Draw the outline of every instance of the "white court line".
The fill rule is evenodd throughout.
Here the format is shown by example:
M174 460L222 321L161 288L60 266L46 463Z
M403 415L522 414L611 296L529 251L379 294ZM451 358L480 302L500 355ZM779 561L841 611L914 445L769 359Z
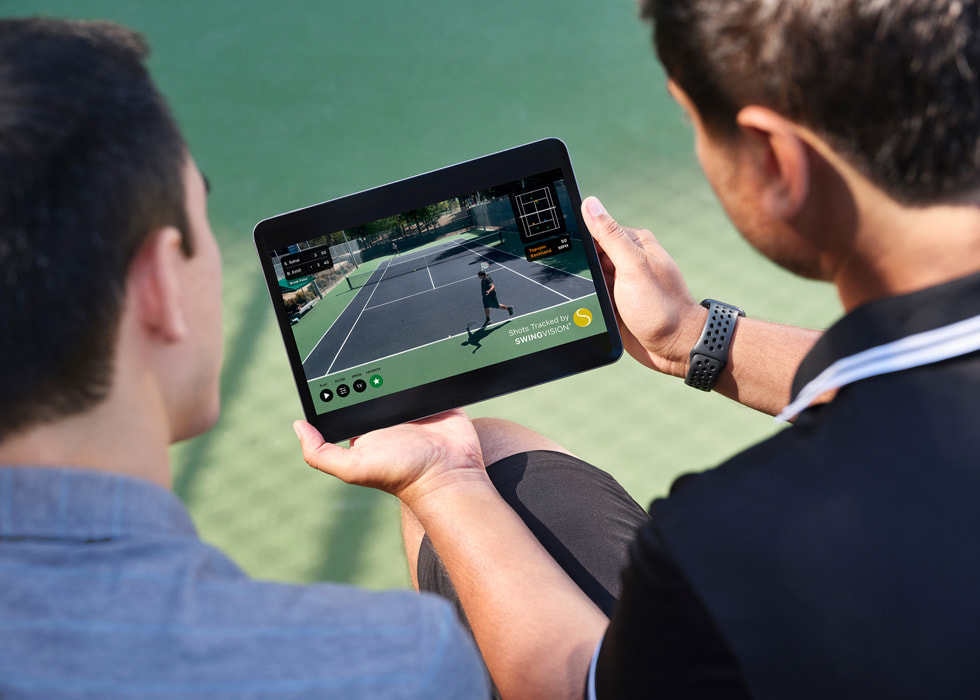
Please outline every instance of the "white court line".
M385 262L385 267L383 268L382 277L375 284L375 289L371 293L366 304L362 309L360 315L359 313L358 318L355 322L355 326L360 317L367 308L367 304L370 304L371 299L378 286L384 277L388 270L388 269L396 256L397 258L399 254L397 254ZM330 325L324 332L321 337L313 348L303 360L304 364L312 355L316 350L319 345L325 338L329 333L332 328L336 323L340 317L339 315ZM424 260L427 256L423 255L424 256L417 256L413 258L408 258L401 262L396 264L407 264L415 260L419 260L420 259ZM431 270L427 264L426 268L429 273L430 278L430 282L433 286L433 290L436 288L432 279ZM344 342L345 345L350 336L350 331L347 337ZM446 250L451 249L451 245L443 248ZM460 245L460 244L453 241L452 245ZM376 269L369 274L372 275L378 270ZM344 310L345 312L347 307L346 306ZM377 307L370 307L373 308L379 308ZM338 356L340 351L337 352ZM334 359L336 361L336 355ZM341 316L343 313L341 311ZM342 344L341 350L343 346Z
M330 325L324 332L313 348L303 360L304 364L312 355L316 350L319 345L325 338L336 323L346 310L355 301L360 292L359 292L351 302L351 303L344 307L344 309L334 320ZM377 268L369 273L369 279L371 274L372 275L376 272L378 268ZM372 292L368 299L365 305L370 302L370 299L374 292ZM387 264L390 264L390 260L385 262L387 270Z
M512 269L501 263L495 263L500 267L524 278L533 283L543 287L547 290L560 296L570 301L573 299L537 281L530 278L523 274Z
M468 277L436 287L435 286L429 290L424 290L384 302L366 309L367 310L374 310L390 304L396 303L416 296L429 293L450 286L464 282L468 282L472 279Z
M449 340L466 336L469 337L470 332L453 335L445 339L440 339L385 356L363 362L343 368L338 369L335 373L345 372L363 365L368 365L383 361L436 344ZM543 313L563 305L570 302L560 302L552 306L536 310L517 316L511 317L499 322L491 323L490 326L516 321L524 316ZM319 377L307 379L308 383L319 381L330 376L331 372L329 370L328 373ZM580 297L568 301L577 301L589 297L594 296L594 292ZM480 329L484 328L481 324Z
M408 265L417 261L422 260L424 261L427 256L425 255L418 255L411 257L403 258L394 263L397 265Z
M365 304L362 308L341 345L338 349L327 370L327 374L330 374L333 366L351 336L353 331L370 302L388 268L387 264L382 272L382 274L367 300Z

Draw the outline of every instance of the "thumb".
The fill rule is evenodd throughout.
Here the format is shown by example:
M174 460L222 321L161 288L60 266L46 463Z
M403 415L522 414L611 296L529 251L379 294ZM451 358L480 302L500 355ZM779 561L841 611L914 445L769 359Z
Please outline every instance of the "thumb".
M589 196L582 203L583 214L588 228L598 246L611 262L616 269L632 269L638 267L644 269L650 266L651 261L667 257L665 252L653 234L648 230L625 227L618 223L605 209L596 197Z
M343 453L343 448L326 442L318 430L306 421L298 420L293 423L294 430L300 441L304 460L312 467L329 474L333 474L332 470L328 469L329 465L337 460L339 455Z

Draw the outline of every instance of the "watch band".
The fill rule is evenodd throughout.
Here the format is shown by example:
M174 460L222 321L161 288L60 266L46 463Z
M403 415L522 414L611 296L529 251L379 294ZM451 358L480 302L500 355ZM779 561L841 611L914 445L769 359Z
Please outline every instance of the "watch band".
M727 363L731 339L738 317L745 317L745 312L740 308L711 299L705 299L700 304L708 309L708 316L700 337L690 353L690 364L685 380L685 384L704 391L710 391L715 384L720 373Z

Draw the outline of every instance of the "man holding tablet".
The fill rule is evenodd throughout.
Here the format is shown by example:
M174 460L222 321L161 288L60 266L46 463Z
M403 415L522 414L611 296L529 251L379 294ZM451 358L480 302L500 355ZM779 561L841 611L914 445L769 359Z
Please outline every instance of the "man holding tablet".
M969 697L980 684L977 668L980 570L974 539L980 529L977 396L980 386L980 6L978 0L847 0L762 2L758 0L641 0L673 95L690 118L702 169L736 227L762 253L795 273L835 283L846 314L825 335L761 322L725 302L693 300L677 267L650 232L619 226L595 198L584 201L584 217L602 253L626 348L639 362L796 424L711 471L678 479L669 497L653 502L648 520L624 505L625 529L638 525L610 619L587 591L591 565L555 561L564 543L540 540L530 528L538 504L562 499L540 494L574 468L559 445L504 421L470 421L459 411L365 435L347 449L324 443L307 423L296 424L307 461L322 471L398 495L405 507L405 541L420 584L432 562L431 541L462 607L503 697ZM589 493L595 511L563 510L573 545L607 504L624 504L621 494L597 486ZM524 479L540 485L532 495L497 487L493 473L500 462L523 461Z
M170 491L169 445L207 431L218 417L221 350L220 285L220 258L206 212L206 186L166 105L145 69L146 46L139 36L111 23L3 19L0 28L0 415L0 697L21 698L462 698L487 696L485 674L471 640L446 601L409 592L373 593L331 584L297 586L251 580L225 555L200 541L186 509Z

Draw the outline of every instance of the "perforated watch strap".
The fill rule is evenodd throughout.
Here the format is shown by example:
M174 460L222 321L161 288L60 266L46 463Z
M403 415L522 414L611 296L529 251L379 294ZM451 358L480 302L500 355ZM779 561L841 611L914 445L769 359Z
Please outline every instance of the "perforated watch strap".
M731 340L738 317L746 315L740 308L711 299L705 299L700 304L708 309L708 316L700 337L690 353L690 363L685 384L704 391L710 391L715 384L720 373L727 363Z

